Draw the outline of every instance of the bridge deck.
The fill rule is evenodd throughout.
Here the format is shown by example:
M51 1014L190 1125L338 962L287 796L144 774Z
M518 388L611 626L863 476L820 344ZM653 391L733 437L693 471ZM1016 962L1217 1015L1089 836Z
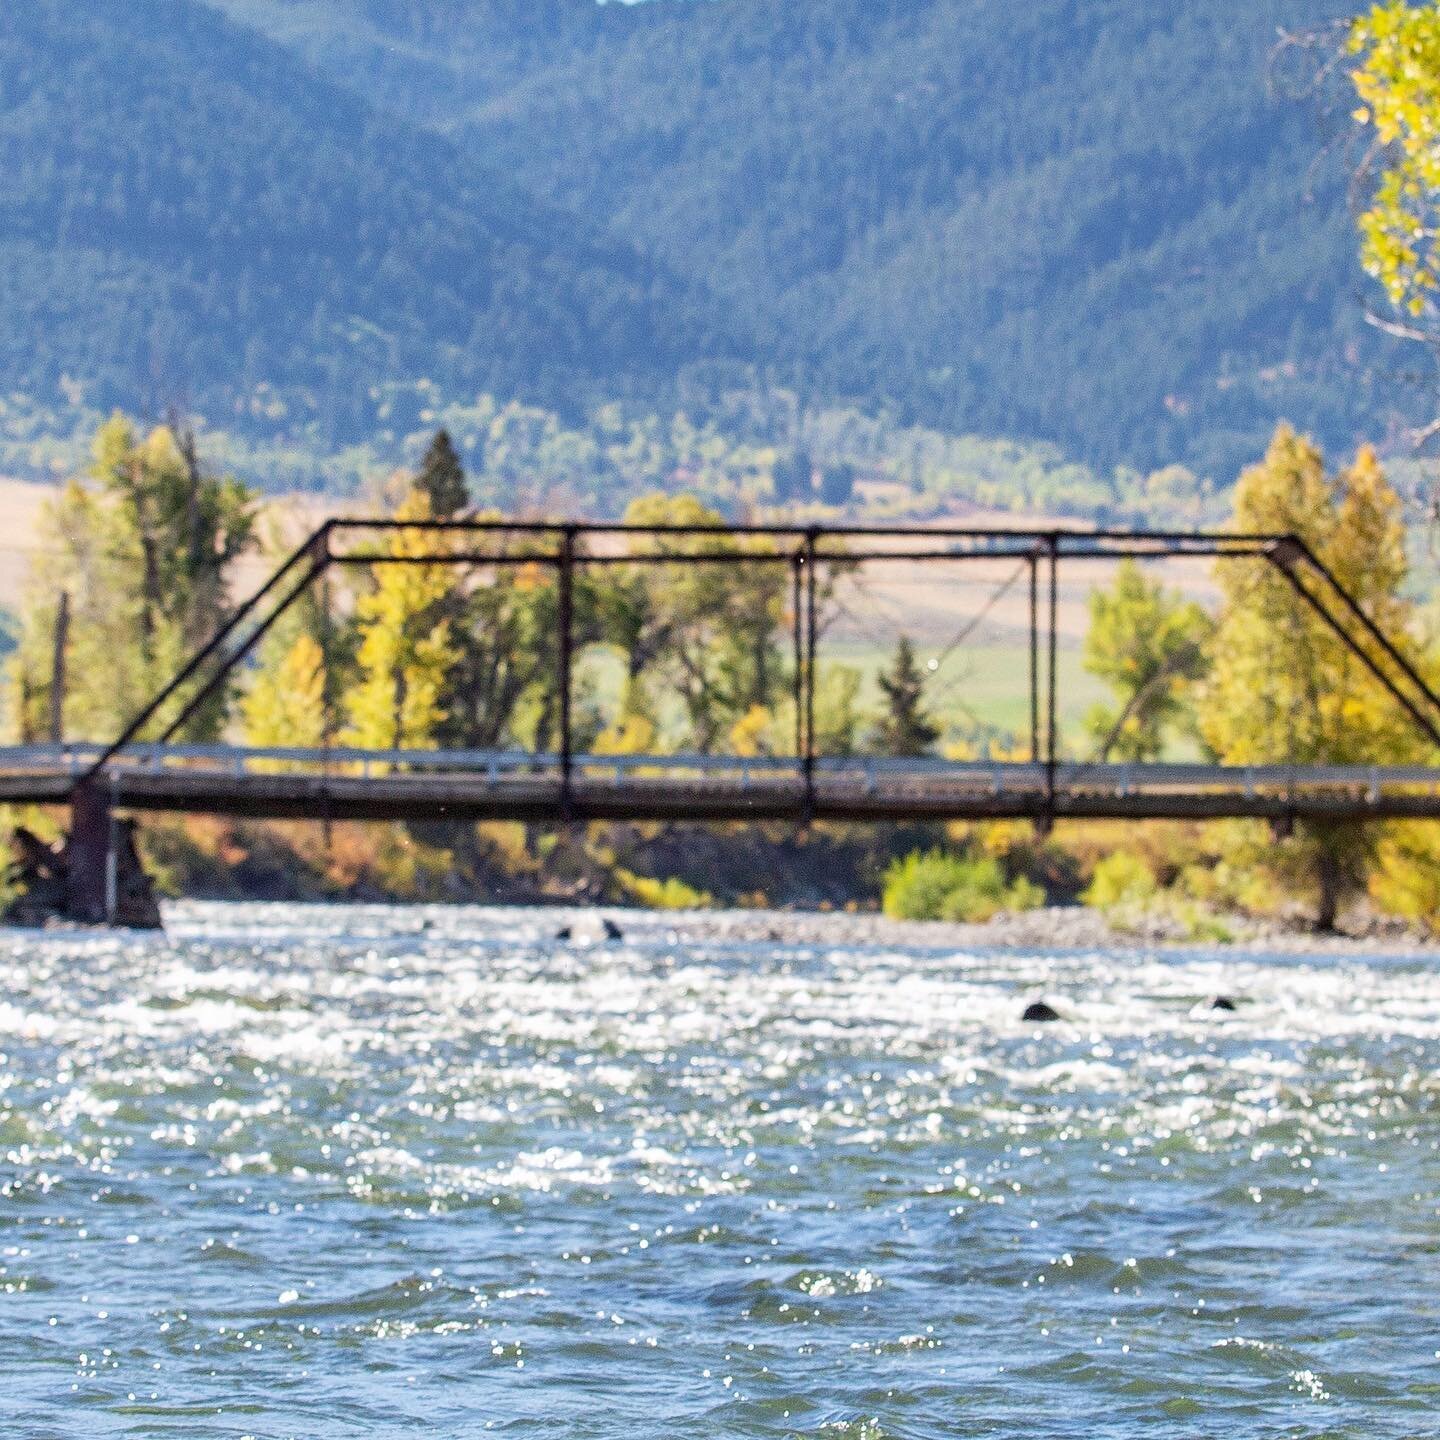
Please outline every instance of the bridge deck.
M1229 767L1195 764L1059 764L1052 780L1044 764L864 759L818 759L810 786L795 759L682 756L576 756L567 782L556 756L498 752L392 752L242 748L226 746L132 746L104 772L103 782L121 808L139 811L212 813L269 818L530 820L923 820L1057 817L1138 819L1247 817L1324 819L1440 818L1440 769L1427 767ZM61 804L100 751L95 745L0 747L0 804Z

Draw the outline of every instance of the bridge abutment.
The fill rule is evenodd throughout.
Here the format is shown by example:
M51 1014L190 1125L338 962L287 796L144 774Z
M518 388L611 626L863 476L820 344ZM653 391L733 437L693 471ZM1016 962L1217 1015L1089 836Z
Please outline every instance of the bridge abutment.
M65 918L77 923L159 929L161 920L151 881L145 873L135 845L133 821L116 817L108 788L93 782L78 786L71 799L71 830L65 849Z

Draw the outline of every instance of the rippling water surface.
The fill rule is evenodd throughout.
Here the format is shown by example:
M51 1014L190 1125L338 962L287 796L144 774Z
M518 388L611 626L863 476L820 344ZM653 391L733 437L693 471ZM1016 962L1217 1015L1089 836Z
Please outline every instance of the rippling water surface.
M304 1437L507 1434L557 1436L1403 1436L1440 1434L1440 973L1427 961L863 950L678 942L661 917L632 920L621 943L555 942L556 917L533 911L193 906L174 911L168 937L12 936L0 941L0 1388L8 1434ZM1045 1028L1019 1022L1024 1001L1043 989L1074 1018ZM1246 997L1233 1017L1194 1008L1216 990Z

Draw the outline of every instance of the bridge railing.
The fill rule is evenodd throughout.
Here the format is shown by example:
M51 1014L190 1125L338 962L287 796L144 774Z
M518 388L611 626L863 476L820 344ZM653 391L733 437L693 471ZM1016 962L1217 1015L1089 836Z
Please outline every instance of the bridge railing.
M571 783L625 786L694 783L713 787L803 785L810 776L817 785L858 788L865 792L962 788L998 792L1043 790L1052 779L1044 762L867 756L816 757L808 771L804 757L679 753L659 754L575 754L568 759ZM199 770L243 777L313 774L348 781L388 778L398 782L442 776L463 776L499 787L525 780L558 782L566 767L561 754L512 750L378 750L338 746L321 748L137 743L108 758L103 776L123 784L125 776ZM1059 762L1052 777L1058 789L1123 795L1161 790L1219 790L1247 795L1263 791L1337 789L1374 792L1397 788L1440 789L1440 766L1269 765L1227 766L1201 762L1107 763ZM71 742L0 747L0 774L30 773L69 777L88 774L107 747L97 743Z

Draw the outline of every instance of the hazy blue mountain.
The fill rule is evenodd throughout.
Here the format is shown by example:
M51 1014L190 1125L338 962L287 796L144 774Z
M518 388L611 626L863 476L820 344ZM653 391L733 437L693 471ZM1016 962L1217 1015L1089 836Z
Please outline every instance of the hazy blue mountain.
M1339 165L1314 163L1332 137L1309 102L1273 93L1271 55L1280 27L1311 28L1353 8L1346 0L1085 0L659 0L635 6L552 0L215 0L382 104L447 134L543 200L607 223L616 237L718 290L753 334L757 360L780 363L818 391L859 397L953 429L1054 438L1090 460L1155 463L1177 458L1223 470L1252 453L1280 413L1338 443L1383 431L1396 405L1391 356L1361 321L1359 276Z
M1269 57L1279 26L1312 26L1347 8L1348 0L1032 0L654 0L638 6L577 0L147 0L136 6L27 0L0 12L0 390L145 407L192 403L216 423L292 434L321 447L363 437L378 424L377 387L427 377L452 399L487 391L576 410L600 394L667 408L678 373L726 356L817 401L843 400L952 431L1044 439L1095 465L1184 462L1225 479L1283 415L1337 446L1386 431L1406 401L1391 354L1365 325L1340 163L1315 163L1330 138L1312 104L1271 93Z
M360 432L373 416L370 388L392 377L428 377L452 390L529 394L556 401L665 380L697 347L720 348L682 284L609 232L529 199L504 170L480 164L448 140L376 110L316 75L296 56L192 0L147 0L136 6L32 0L0 8L0 390L54 396L62 383L100 404L199 406L213 422L297 429L326 444Z

